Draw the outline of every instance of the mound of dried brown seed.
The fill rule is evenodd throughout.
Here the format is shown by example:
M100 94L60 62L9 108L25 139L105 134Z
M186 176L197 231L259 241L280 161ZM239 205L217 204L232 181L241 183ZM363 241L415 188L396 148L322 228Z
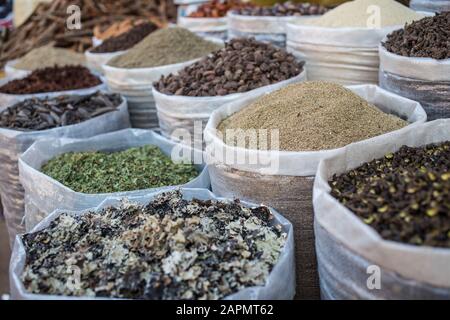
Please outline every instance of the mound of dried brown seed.
M28 292L39 294L109 297L139 299L219 299L250 286L264 285L269 274L277 261L286 241L286 234L282 232L281 226L272 224L273 216L267 207L246 208L238 201L231 202L192 200L184 200L179 190L162 194L145 206L124 201L120 206L105 208L98 212L90 212L80 215L64 213L57 218L44 230L22 236L26 251L26 264L21 278Z
M369 225L379 232L381 236L385 239L417 245L424 245L438 247L450 247L450 141L438 144L433 144L417 148L404 146L396 153L390 153L381 159L374 160L339 176L334 176L330 183L332 190L331 194Z

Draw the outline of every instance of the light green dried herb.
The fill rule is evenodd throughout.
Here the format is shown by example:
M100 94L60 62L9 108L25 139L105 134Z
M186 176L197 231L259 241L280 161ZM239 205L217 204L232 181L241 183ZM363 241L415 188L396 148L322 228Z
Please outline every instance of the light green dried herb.
M84 152L63 154L51 160L41 168L42 172L75 191L85 193L107 193L129 191L175 185L185 184L198 175L196 168L190 164L174 163L156 146L147 145L142 147L132 148L124 151L111 153L101 152Z

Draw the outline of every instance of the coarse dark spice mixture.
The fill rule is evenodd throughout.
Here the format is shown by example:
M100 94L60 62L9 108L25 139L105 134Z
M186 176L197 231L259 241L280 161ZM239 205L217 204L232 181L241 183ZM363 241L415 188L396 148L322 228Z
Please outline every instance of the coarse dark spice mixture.
M272 6L248 6L234 10L232 11L240 15L255 16L293 16L316 15L322 15L329 10L325 7L320 5L307 3L297 3L289 1L282 3L277 3Z
M220 299L247 287L264 285L269 274L278 260L286 241L286 236L280 225L272 226L273 216L267 207L246 208L237 200L231 202L192 200L184 200L179 191L163 193L145 206L124 201L120 206L105 208L98 212L90 212L80 215L64 213L57 218L44 230L22 236L26 252L26 265L21 276L26 290L32 293L73 296L89 296L140 299ZM68 286L74 267L81 272L79 286Z
M98 92L88 95L65 95L52 98L30 98L17 103L0 112L0 127L18 130L45 130L58 127L75 124L85 121L109 112L116 111L123 99L117 94L106 94Z
M331 194L359 217L367 224L371 226L385 239L411 244L450 248L450 140L439 144L432 144L417 148L403 146L398 152L386 154L384 158L372 161L339 176L335 175L330 182L332 189Z
M93 87L102 84L101 80L90 72L87 68L80 66L68 66L60 67L56 66L36 70L26 77L22 79L13 80L0 87L0 92L10 94L28 94L52 92L81 89Z
M272 45L256 41L254 38L237 38L228 42L223 49L214 52L197 62L181 70L175 75L162 76L160 80L154 83L155 88L164 94L190 96L218 96L247 91L278 82L297 76L303 69L304 62L297 61L293 55Z
M403 29L396 30L387 36L387 40L383 44L388 51L399 55L410 57L426 57L441 60L450 58L450 12L444 12L431 17L427 17L406 25Z
M103 43L91 50L92 53L107 53L128 50L143 39L152 32L159 28L155 25L156 24L149 22L139 24L128 31L118 36L106 39Z
M185 184L197 176L198 172L194 165L182 163L175 163L156 146L149 145L141 147L131 148L123 151L110 153L102 152L76 152L63 154L51 160L42 167L41 171L75 191L85 193L107 193L140 190L159 187Z

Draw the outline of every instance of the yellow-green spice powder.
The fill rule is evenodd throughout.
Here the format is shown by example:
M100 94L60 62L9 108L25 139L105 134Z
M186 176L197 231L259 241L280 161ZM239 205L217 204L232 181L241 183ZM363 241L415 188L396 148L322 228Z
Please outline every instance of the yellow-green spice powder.
M156 146L149 145L141 147L131 148L123 151L110 153L104 152L73 152L63 154L51 160L42 167L41 171L64 185L77 192L94 194L99 193L108 193L130 191L167 186L184 184L195 178L198 174L197 169L192 164L175 163Z

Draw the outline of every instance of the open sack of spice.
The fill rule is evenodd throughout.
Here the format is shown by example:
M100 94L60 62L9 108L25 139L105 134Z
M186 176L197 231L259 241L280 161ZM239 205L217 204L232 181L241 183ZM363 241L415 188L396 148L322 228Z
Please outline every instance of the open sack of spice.
M173 73L215 50L221 48L222 44L206 40L183 28L174 27L159 30L150 34L126 53L112 59L103 68L108 86L111 91L121 93L126 97L129 104L130 117L133 127L142 128L158 128L158 122L152 88L153 82L158 80L161 76Z
M0 169L2 173L0 177L0 194L11 243L11 245L15 235L25 230L23 222L24 212L24 192L19 180L18 157L37 140L47 138L55 139L60 137L75 138L85 138L108 132L120 130L130 126L126 102L120 95L97 92L89 95L62 95L51 98L29 98L12 105L0 111Z
M417 101L421 103L428 115L428 120L434 120L440 118L450 118L450 44L448 40L450 24L450 12L444 12L432 17L427 17L407 25L403 28L390 33L379 47L380 63L380 86L388 90Z
M293 229L291 223L273 209L235 200L219 199L206 189L183 189L162 193L155 193L130 199L108 198L96 208L80 212L58 210L52 213L27 234L17 237L11 260L10 271L11 295L12 299L73 299L102 298L167 300L180 299L188 300L209 299L252 299L256 300L277 299L292 299L295 293L293 242ZM79 275L78 281L72 286L74 271Z
M450 11L450 0L435 0L431 1L427 0L411 0L410 3L410 8L417 11L431 13Z
M394 0L353 0L345 3L329 11L319 18L299 23L287 23L287 49L299 58L305 60L308 66L308 79L330 81L344 85L367 84L378 84L379 63L378 50L378 45L387 34L409 22L421 19L423 16Z
M213 113L205 129L206 153L212 188L215 194L226 197L237 197L244 200L267 204L278 210L292 222L295 230L297 277L297 297L303 299L319 299L319 287L314 249L312 194L314 176L320 160L339 152L339 149L351 143L363 140L369 143L388 140L392 131L405 132L414 131L418 124L426 121L426 115L419 103L393 94L373 85L351 86L347 88L336 84L324 82L305 82L290 85L272 93L249 97L227 104Z
M245 4L240 0L213 0L199 5L194 11L185 16L179 16L177 19L177 25L193 32L200 36L207 38L216 38L224 41L228 39L227 24L227 19L226 15L229 10L240 7Z
M7 62L4 69L6 77L10 79L14 79L23 78L29 75L33 71L39 69L58 66L62 67L72 65L70 66L85 65L86 61L83 55L68 49L58 48L52 47L51 45L47 45L32 50L22 57L11 61Z
M56 209L73 210L82 210L97 206L106 198L112 196L124 197L141 196L160 190L178 186L193 188L210 188L208 171L204 168L202 152L175 143L150 130L127 129L86 139L61 139L49 141L44 140L34 143L19 159L20 180L25 190L25 227L28 232L41 220Z
M314 190L315 232L322 296L328 299L450 299L450 120L445 119L418 125L414 130L394 133L387 139L370 143L361 142L345 147L343 151L321 162L318 169ZM372 274L372 281L367 280Z
M144 22L135 26L128 31L117 36L111 37L102 42L100 45L96 46L92 49L85 52L85 55L88 67L100 73L103 73L103 65L104 65L113 58L122 54L138 43L151 33L159 28L152 22Z
M307 80L303 62L298 61L284 50L252 39L241 38L232 40L226 43L224 48L219 50L173 74L162 76L160 80L154 84L153 93L156 103L160 128L163 135L182 142L193 145L197 148L201 148L203 143L202 131L213 111L230 102L244 98L258 96L264 93L273 91L289 84Z
M281 48L286 48L286 25L290 22L294 22L301 23L313 17L317 17L325 13L327 9L321 5L306 3L297 3L290 1L282 3L277 3L272 6L254 6L250 5L232 10L228 13L228 20L229 38L252 37L261 42L267 42Z
M64 94L68 95L75 94L80 95L87 94L91 94L99 90L106 89L100 77L93 74L85 67L77 65L69 65L62 67L56 66L37 69L33 71L25 77L17 79L8 79L0 80L0 110L11 104L28 98L39 97L49 97Z

